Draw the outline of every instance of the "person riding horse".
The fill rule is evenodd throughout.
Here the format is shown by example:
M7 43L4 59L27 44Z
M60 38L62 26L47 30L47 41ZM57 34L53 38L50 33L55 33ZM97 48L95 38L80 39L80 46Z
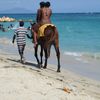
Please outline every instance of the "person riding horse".
M43 24L51 24L51 22L50 18L52 14L52 10L48 7L50 7L50 2L45 2L47 3L43 2L40 2L40 7L37 11L37 15L36 19L37 23L41 26L43 25L46 26ZM36 47L37 41L37 36L34 30L32 30L34 33L34 47ZM44 27L42 27L43 29L41 30L44 30Z

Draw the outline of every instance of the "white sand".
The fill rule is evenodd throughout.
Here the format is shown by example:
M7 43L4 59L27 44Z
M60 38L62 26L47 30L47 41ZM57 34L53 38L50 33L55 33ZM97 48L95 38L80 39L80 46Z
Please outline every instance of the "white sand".
M16 55L6 54L1 52L3 51L0 51L0 100L100 100L100 82L94 81L78 75L75 75L74 73L64 70L63 69L61 73L57 73L56 70L56 66L52 65L48 65L48 68L46 69L39 69L34 66L35 62L29 62L25 64L27 65L23 65L18 62L18 57ZM67 88L68 91L66 91ZM64 89L65 88L65 91ZM68 93L69 92L71 93Z

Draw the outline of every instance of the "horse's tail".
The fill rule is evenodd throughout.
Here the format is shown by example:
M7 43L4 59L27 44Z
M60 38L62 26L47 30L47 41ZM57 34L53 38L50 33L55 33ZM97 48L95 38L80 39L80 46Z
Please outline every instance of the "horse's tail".
M55 26L49 25L48 25L45 30L44 32L45 36L45 41L46 39L47 45L49 45L50 46L53 41L55 40L56 34L55 32L56 28ZM47 50L48 54L48 58L50 55L50 48L49 46L48 48L48 52Z
M47 41L50 42L54 40L55 38L55 31L56 27L51 25L50 25L46 27L44 33L45 36Z

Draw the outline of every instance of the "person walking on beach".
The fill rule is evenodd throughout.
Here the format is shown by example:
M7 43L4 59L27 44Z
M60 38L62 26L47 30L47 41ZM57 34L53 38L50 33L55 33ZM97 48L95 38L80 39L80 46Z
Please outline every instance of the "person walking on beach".
M18 51L19 51L19 55L20 55L20 61L21 63L25 63L25 58L24 58L24 49L25 49L25 45L26 45L26 39L25 39L25 35L27 35L28 38L32 38L29 36L29 34L28 34L28 30L24 27L24 22L22 21L19 22L19 28L16 29L15 31L15 34L14 33L13 40L12 40L12 43L14 43L15 39L16 38L17 41ZM16 38L17 37L17 38Z

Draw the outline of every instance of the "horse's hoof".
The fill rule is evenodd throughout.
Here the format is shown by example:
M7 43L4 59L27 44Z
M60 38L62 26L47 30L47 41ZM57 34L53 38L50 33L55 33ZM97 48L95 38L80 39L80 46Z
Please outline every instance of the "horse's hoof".
M45 66L42 68L46 69L48 67Z
M39 64L38 63L38 68L41 69L42 67L41 66L43 65Z
M59 68L57 71L57 72L61 72Z
M43 67L39 66L39 70L40 69Z
M40 64L39 68L41 68L39 69L43 68L42 64Z

